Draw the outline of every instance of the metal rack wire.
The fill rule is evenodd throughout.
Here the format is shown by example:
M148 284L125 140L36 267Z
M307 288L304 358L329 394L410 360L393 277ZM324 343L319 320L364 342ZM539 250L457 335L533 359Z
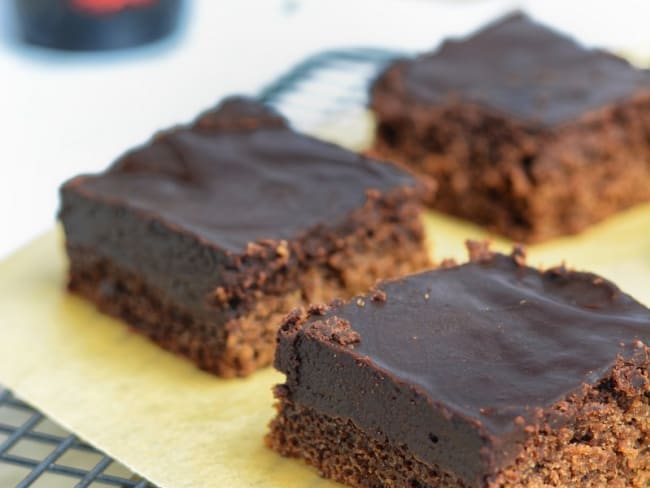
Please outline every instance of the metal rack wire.
M21 469L25 476L15 487L22 488L33 486L44 474L48 474L52 482L52 476L65 477L71 481L70 486L81 488L89 487L95 483L110 486L137 488L152 487L149 483L134 476L124 468L119 467L117 471L125 474L111 474L107 471L115 461L101 453L92 446L80 440L76 435L68 433L59 428L38 411L15 397L7 390L0 390L0 408L5 412L0 418L0 434L6 437L0 442L0 463L11 465ZM89 454L96 460L92 466L84 467L61 462L64 455L76 452ZM16 448L27 443L31 444L30 450ZM34 445L39 446L35 450Z
M136 476L111 458L58 426L32 407L14 396L11 392L0 387L0 468L15 467L19 472L17 478L24 476L15 486L22 488L41 486L52 486L53 477L62 478L70 483L56 485L80 488L95 486L116 486L132 488L153 487L150 483ZM322 52L307 59L270 84L259 93L258 98L280 110L298 130L308 130L329 119L337 113L365 106L367 101L368 84L385 64L401 54L393 51L361 48ZM82 463L79 458L85 456Z
M368 86L382 67L404 53L390 50L367 48L358 48L323 52L308 58L264 88L258 96L260 100L273 106L286 116L297 130L309 130L321 123L329 120L337 114L366 106L368 97Z

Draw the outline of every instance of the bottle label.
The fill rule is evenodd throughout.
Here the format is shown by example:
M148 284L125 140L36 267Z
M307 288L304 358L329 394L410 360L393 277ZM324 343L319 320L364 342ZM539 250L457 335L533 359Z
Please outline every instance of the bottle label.
M153 6L159 0L71 0L71 5L74 9L93 14L109 14L117 12L127 8L139 8Z

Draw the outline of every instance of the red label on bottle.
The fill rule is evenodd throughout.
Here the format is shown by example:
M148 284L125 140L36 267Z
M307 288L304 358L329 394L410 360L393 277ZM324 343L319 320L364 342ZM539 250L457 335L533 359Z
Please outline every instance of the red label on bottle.
M71 3L74 8L95 14L101 14L114 13L126 8L135 7L145 7L153 5L158 0L71 0Z

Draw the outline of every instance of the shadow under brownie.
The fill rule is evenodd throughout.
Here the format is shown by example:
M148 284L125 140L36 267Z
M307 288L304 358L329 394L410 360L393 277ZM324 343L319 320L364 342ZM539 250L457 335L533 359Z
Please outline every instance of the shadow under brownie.
M278 415L272 422L267 444L285 456L302 458L326 476L355 487L528 487L571 486L646 487L650 481L650 350L645 344L650 338L650 311L604 278L559 267L541 271L526 266L521 248L509 256L492 253L485 245L471 244L471 263L426 272L383 283L371 294L331 306L312 306L306 314L298 310L287 316L280 330L275 366L287 376L286 383L275 387Z
M302 304L348 296L365 291L378 278L398 275L425 267L429 262L421 225L419 200L426 189L400 170L292 131L281 116L256 102L235 97L199 117L193 124L157 134L149 143L124 155L102 174L75 177L62 187L61 219L66 233L66 247L70 260L69 289L90 299L103 311L120 318L167 349L188 357L203 369L224 376L245 375L272 362L277 325L289 309Z
M446 41L437 51L391 65L373 84L371 105L377 119L376 140L373 155L402 163L418 173L437 179L440 189L429 203L434 208L476 222L517 241L534 242L581 231L588 226L637 203L650 200L650 74L609 53L583 47L571 39L537 23L522 14L509 15L466 39Z

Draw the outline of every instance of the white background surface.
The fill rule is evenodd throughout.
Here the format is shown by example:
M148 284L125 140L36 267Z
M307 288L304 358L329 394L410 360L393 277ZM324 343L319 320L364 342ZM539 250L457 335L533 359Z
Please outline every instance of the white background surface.
M526 9L540 19L571 32L586 43L650 53L650 0L529 0L398 0L197 0L190 2L183 28L170 42L116 54L92 55L65 54L18 46L12 38L8 0L0 1L0 259L41 232L53 227L58 201L57 188L62 181L76 173L99 171L126 149L147 139L155 130L187 120L229 93L255 93L273 78L310 53L333 47L371 46L419 50L434 46L445 36L466 33L499 14L516 7Z

